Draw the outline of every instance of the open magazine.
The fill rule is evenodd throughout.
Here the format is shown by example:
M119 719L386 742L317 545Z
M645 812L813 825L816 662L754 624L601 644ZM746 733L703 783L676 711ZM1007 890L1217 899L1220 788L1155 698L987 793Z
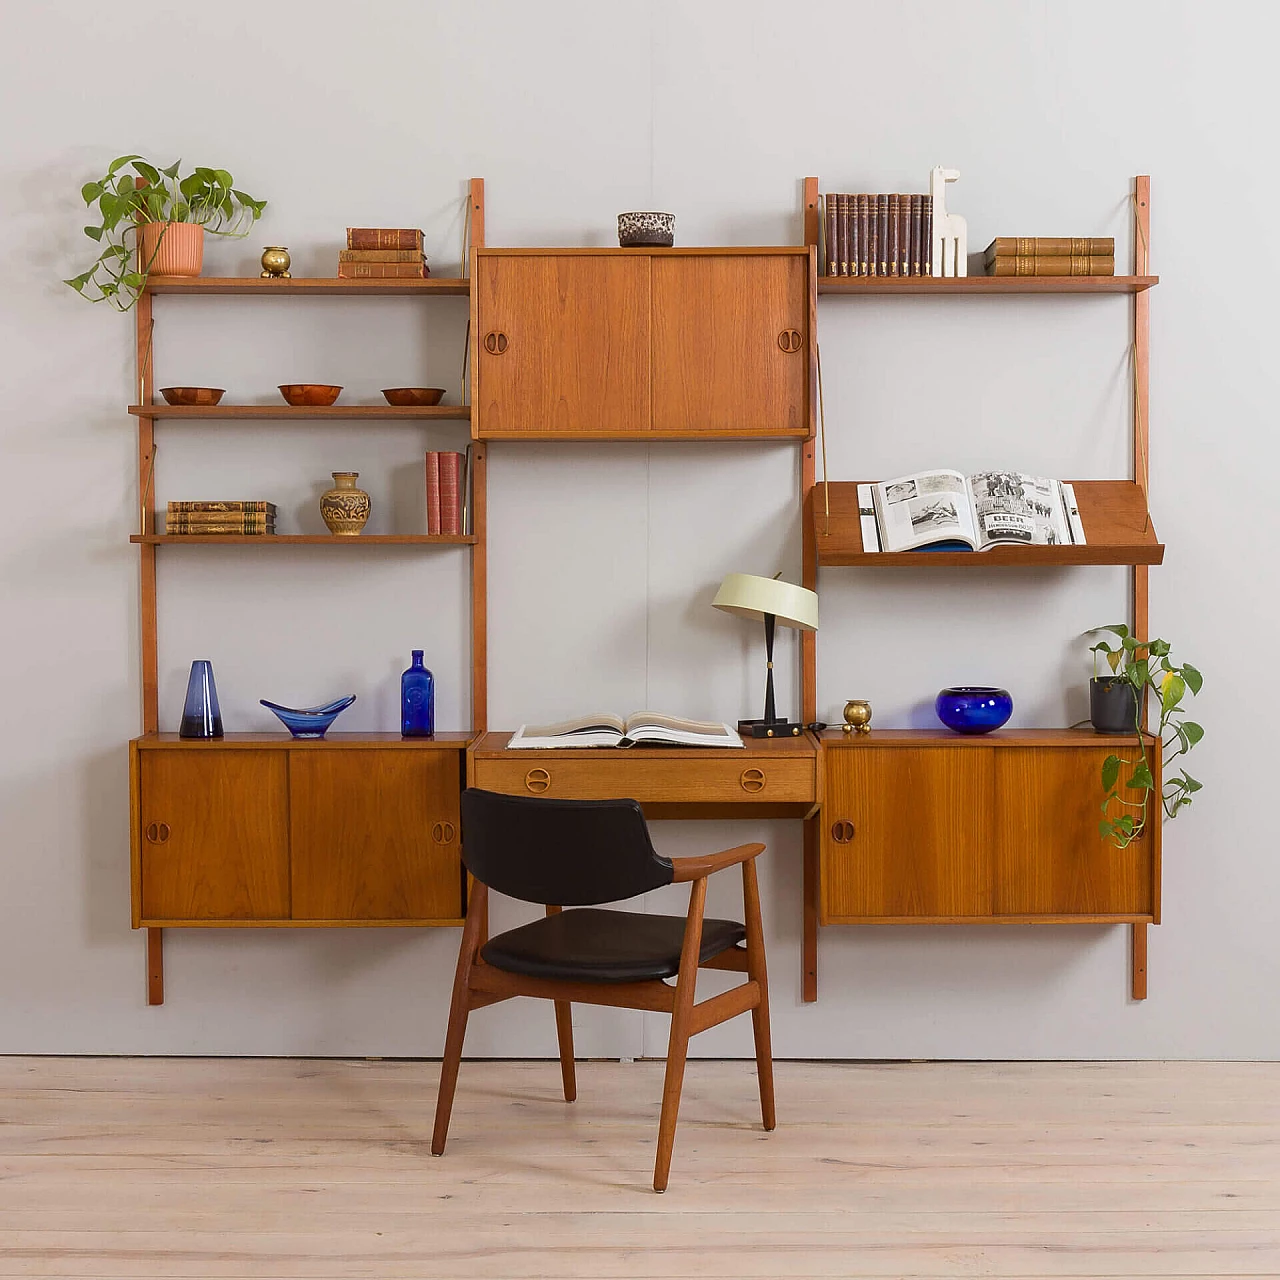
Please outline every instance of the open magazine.
M1085 544L1085 535L1071 484L1010 471L982 471L966 476L958 472L939 469L858 487L864 551L959 550L985 551L1001 545L1050 546Z
M726 723L692 721L651 712L638 712L626 718L605 714L593 715L541 727L522 725L507 743L508 749L537 748L632 747L656 745L743 748L744 744L739 734Z

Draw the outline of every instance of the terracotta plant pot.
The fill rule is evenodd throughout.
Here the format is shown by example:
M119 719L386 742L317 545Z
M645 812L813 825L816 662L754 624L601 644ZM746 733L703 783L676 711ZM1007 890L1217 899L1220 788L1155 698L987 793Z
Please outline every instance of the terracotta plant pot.
M202 270L204 235L204 227L194 223L170 223L156 222L143 224L139 229L143 268L150 274L164 276L199 276Z

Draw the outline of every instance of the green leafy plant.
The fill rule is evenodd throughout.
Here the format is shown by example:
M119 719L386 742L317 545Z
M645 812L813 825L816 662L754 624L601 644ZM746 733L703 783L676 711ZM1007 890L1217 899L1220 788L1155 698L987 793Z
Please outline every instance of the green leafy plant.
M180 176L180 160L161 170L135 154L116 158L102 177L83 186L80 193L89 209L96 206L101 221L84 227L84 234L101 246L101 252L89 270L64 282L93 302L107 301L123 312L134 305L145 284L152 263L139 261L137 229L144 223L195 223L215 234L243 238L267 205L234 187L232 175L225 170L197 167L185 176Z
M1201 725L1185 718L1184 698L1188 692L1195 697L1202 687L1202 675L1191 663L1176 664L1170 659L1171 645L1162 639L1141 640L1133 636L1124 624L1094 628L1088 634L1105 633L1115 637L1118 643L1101 640L1090 648L1097 678L1099 658L1105 659L1113 677L1132 689L1134 696L1134 729L1138 753L1135 759L1112 754L1104 759L1100 776L1106 795L1101 807L1100 836L1123 849L1143 835L1156 788L1146 738L1141 729L1148 690L1159 704L1159 722L1156 732L1162 743L1164 767L1193 748L1205 736ZM1173 818L1203 786L1183 769L1175 776L1165 776L1159 795L1165 816Z

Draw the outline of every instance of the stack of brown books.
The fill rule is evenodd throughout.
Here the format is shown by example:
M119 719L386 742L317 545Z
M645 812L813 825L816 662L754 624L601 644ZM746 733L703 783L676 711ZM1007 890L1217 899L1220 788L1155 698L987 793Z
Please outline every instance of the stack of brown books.
M932 205L929 196L922 194L826 194L825 199L825 251L822 259L826 276L915 277L931 275Z
M358 279L425 278L430 274L423 248L423 232L417 229L373 228L347 228L347 249L339 251L338 277Z
M984 258L986 274L996 276L1110 276L1115 274L1114 237L998 237L987 247Z
M428 533L461 536L470 532L469 478L471 462L471 451L469 447L466 454L453 451L431 451L426 454L426 481Z
M262 500L229 500L225 501L170 501L167 506L166 533L172 535L270 535L275 533L276 505Z

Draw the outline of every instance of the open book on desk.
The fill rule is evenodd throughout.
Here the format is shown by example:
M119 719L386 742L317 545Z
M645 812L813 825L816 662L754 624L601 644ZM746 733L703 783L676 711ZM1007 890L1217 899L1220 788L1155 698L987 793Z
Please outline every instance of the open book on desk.
M726 723L700 722L649 712L638 712L624 719L613 715L593 715L545 726L522 725L506 744L508 749L532 748L537 749L603 747L662 746L685 746L727 748L743 748L744 744L739 734Z
M1010 471L980 471L968 476L941 468L857 488L864 551L962 550L985 551L999 546L1082 545L1087 542L1071 484Z

